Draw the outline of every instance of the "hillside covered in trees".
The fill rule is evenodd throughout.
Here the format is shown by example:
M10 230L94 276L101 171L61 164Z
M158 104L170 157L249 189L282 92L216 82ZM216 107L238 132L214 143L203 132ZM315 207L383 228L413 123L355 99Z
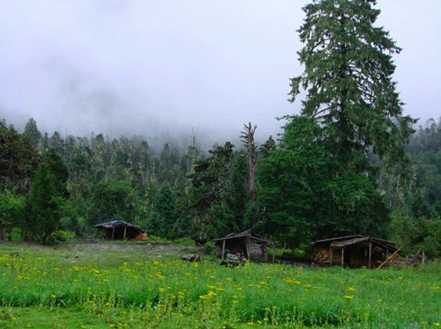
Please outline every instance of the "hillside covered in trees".
M438 244L441 224L441 120L431 120L417 128L406 147L406 173L388 170L372 156L373 175L350 175L329 179L329 159L320 142L314 143L319 128L305 118L289 118L282 137L276 141L271 137L263 144L256 147L256 191L254 196L248 189L248 158L247 145L220 144L207 151L199 148L196 141L183 150L166 142L160 152L153 151L148 142L140 137L110 139L100 135L88 137L61 136L56 132L49 136L39 131L35 120L30 120L23 132L18 132L2 120L0 131L2 161L0 166L2 190L0 197L2 239L12 238L14 231L21 230L24 238L47 242L62 231L74 232L77 237L87 237L95 233L94 224L112 217L126 218L147 229L150 234L172 239L187 237L204 241L228 233L253 227L261 233L296 247L307 244L313 239L352 232L378 235L394 239L411 248L419 247L437 256L441 250Z

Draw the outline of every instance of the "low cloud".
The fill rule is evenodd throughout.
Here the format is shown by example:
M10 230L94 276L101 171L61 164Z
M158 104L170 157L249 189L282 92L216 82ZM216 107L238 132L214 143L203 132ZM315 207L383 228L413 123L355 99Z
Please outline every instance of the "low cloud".
M302 23L303 15L301 8L306 2L283 0L271 2L261 0L225 1L192 0L188 1L101 0L93 1L17 0L3 3L0 15L0 115L19 126L30 117L34 117L43 129L50 131L57 130L66 134L89 134L93 131L110 135L137 134L148 136L189 134L193 130L214 140L237 138L244 122L252 121L259 126L258 135L262 138L278 132L280 124L275 118L285 114L298 112L300 105L287 103L288 79L301 72L296 53L300 46L296 30ZM379 0L379 7L384 10L381 22L405 50L397 59L397 80L409 113L415 116L426 118L437 114L437 99L440 92L438 81L440 77L438 33L441 29L435 12L440 12L441 6L438 1L425 1L423 5L407 0L397 4ZM420 41L421 37L427 45L423 52ZM408 23L401 22L403 18L413 19Z

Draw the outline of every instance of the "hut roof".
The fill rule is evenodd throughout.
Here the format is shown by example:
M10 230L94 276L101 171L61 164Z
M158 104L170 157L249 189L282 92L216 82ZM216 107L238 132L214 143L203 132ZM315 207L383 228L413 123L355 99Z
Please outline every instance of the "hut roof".
M358 237L354 238L350 238L352 239L333 241L331 244L332 247L343 247L360 243L366 241L370 240L370 238L368 237Z
M263 238L257 235L253 234L252 235L251 229L249 229L239 233L231 233L225 236L225 237L214 239L215 242L227 240L236 239L248 238L256 241L269 244L273 244L273 242L269 240Z
M321 244L331 243L335 241L346 240L351 239L364 237L361 235L345 235L347 236L342 236L329 238L325 239L319 240L312 242L312 245L316 245Z
M133 224L132 224L120 219L115 218L110 221L102 223L95 225L96 228L112 229L118 227L122 226L126 226L130 228L143 232L145 231L138 226Z
M312 243L312 246L322 244L329 244L331 247L340 248L364 242L371 242L376 245L382 248L394 251L398 249L397 248L394 242L378 238L366 236L358 235L349 235L347 236L337 237L326 239L316 241Z

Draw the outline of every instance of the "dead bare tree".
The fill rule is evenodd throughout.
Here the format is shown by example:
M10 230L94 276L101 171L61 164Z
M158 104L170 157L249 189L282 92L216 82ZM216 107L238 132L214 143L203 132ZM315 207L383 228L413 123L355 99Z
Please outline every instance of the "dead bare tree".
M257 151L254 136L257 126L255 125L253 126L250 121L248 124L244 124L244 129L241 134L241 139L245 146L247 150L248 159L247 190L250 195L252 200L255 200L256 196L256 185L255 181L256 171Z

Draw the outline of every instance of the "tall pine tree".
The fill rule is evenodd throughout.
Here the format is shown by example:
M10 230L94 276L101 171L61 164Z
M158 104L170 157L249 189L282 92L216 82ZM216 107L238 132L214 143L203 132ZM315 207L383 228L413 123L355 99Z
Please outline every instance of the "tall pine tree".
M381 10L375 9L376 0L315 0L304 8L306 15L305 22L299 30L300 38L304 46L299 53L300 63L304 65L303 75L291 79L291 101L294 101L303 88L307 94L303 103L302 114L315 119L325 130L330 148L345 165L351 165L359 169L366 165L366 153L371 149L383 159L394 161L403 157L403 146L412 132L413 119L402 114L402 106L396 87L396 83L392 80L395 69L392 56L401 50L382 27L374 26Z
M68 195L66 185L68 178L68 171L61 160L54 152L50 151L44 156L33 178L31 192L27 200L26 219L24 227L27 236L38 242L45 244L50 243L52 234L59 228L60 220L62 216L62 206L64 201Z
M42 138L42 135L38 128L37 123L32 117L26 124L23 132L23 136L26 141L31 144L34 148L38 148L40 146L40 142Z

